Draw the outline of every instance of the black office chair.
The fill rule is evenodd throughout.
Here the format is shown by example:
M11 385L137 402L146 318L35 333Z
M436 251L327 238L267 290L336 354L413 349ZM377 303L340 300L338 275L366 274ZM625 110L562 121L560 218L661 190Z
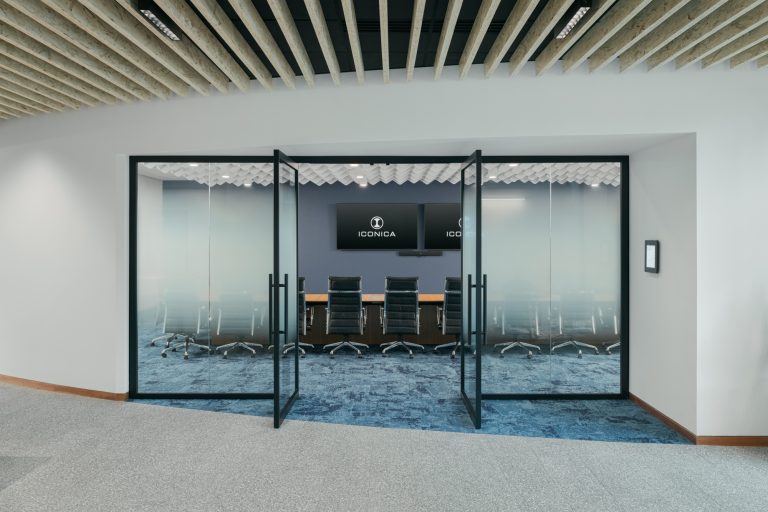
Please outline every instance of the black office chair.
M385 278L385 299L382 316L383 334L396 334L398 340L382 344L382 356L386 357L388 351L398 347L404 348L412 359L413 355L412 347L425 350L423 345L406 341L402 338L406 334L419 334L420 309L418 299L418 277L393 277Z
M617 307L613 303L609 304L600 304L597 308L597 314L600 333L617 340L605 348L606 354L610 355L612 350L621 347L621 341L619 337L619 325Z
M494 348L502 346L499 357L503 357L506 352L514 348L519 347L527 350L527 358L531 358L535 349L540 354L541 348L537 345L531 343L539 334L538 317L532 301L521 297L513 297L506 301L501 309L499 321L502 336L512 340L495 344Z
M596 327L593 296L585 292L565 295L560 305L559 320L559 334L567 339L551 348L552 353L561 348L571 346L578 348L578 358L582 357L582 348L594 350L595 354L599 354L599 349L595 346L576 339L585 336L596 336Z
M346 277L330 276L328 283L328 299L326 311L326 334L339 334L343 336L342 341L326 345L322 350L330 350L330 357L333 358L336 352L345 347L354 350L358 357L362 357L361 348L369 349L366 344L349 341L350 334L362 335L365 322L365 314L362 301L361 277Z
M312 325L314 317L312 308L307 308L305 286L305 277L298 277L298 328L300 336L306 336L308 327ZM300 357L304 357L306 353L305 349L313 349L315 345L299 341L298 345L300 353ZM284 348L281 356L286 357L288 353L294 350L296 345L291 343Z
M197 343L203 335L208 323L207 308L194 299L191 294L181 293L169 293L166 298L162 324L165 341L165 348L160 352L163 358L167 357L167 352L175 352L183 347L185 360L189 359L189 347L195 347L211 354L210 339L208 344ZM157 338L151 342L153 346Z
M452 348L450 357L454 359L461 344L462 310L462 291L461 278L457 277L447 277L445 280L443 305L437 308L438 320L438 325L443 335L455 335L456 341L438 345L434 347L433 352L438 354L438 350L445 348Z
M246 341L246 339L253 339L256 333L257 321L260 316L250 296L246 294L224 294L221 299L216 326L216 336L234 336L237 341L216 347L215 351L223 351L223 358L227 358L230 352L237 349L242 349L250 352L251 357L255 357L256 349L264 349L264 344Z

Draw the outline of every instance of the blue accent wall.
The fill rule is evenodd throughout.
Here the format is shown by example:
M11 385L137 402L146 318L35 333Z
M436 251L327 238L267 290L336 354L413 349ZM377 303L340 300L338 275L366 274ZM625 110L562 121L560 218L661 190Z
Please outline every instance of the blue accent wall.
M442 292L445 276L458 276L460 272L460 251L443 251L442 256L427 256L423 257L399 256L398 251L380 250L336 250L336 203L419 203L419 248L423 247L423 204L433 202L460 202L460 185L443 183L415 184L408 183L403 185L389 184L370 185L364 188L354 185L333 184L320 186L309 184L300 186L299 217L299 273L306 278L306 290L311 293L321 293L327 290L328 275L362 276L364 293L383 293L385 276L419 276L420 290L425 293Z

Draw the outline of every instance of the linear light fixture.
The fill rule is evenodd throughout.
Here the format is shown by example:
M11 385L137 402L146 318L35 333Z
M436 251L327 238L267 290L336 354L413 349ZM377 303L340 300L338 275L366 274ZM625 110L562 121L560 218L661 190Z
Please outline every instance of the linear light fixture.
M561 27L555 38L557 39L565 39L592 7L592 3L591 0L576 0L566 14L563 20L568 20Z
M139 0L137 7L139 12L159 31L171 40L180 41L180 30L164 12L156 5L154 1L148 0Z

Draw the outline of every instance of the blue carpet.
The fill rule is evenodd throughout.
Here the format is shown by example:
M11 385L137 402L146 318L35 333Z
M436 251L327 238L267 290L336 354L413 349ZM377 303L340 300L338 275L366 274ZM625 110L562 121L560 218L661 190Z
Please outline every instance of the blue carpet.
M540 437L655 443L688 443L685 439L628 400L589 400L483 401L483 429L474 429L458 395L459 363L446 355L418 354L412 360L402 353L384 359L375 351L361 360L346 353L331 360L325 353L311 353L301 360L301 396L292 409L288 419L355 425ZM189 361L183 361L180 353L172 353L165 360L159 356L160 347L149 347L145 340L139 350L139 391L144 392L272 392L272 362L271 355L260 353L253 359L242 352L224 360L220 355L209 356L192 349ZM530 361L520 351L501 359L497 355L485 354L483 358L483 392L619 392L619 355L585 355L581 360L570 350L553 355L534 356ZM272 402L268 400L161 400L139 400L144 403L261 416L272 416Z

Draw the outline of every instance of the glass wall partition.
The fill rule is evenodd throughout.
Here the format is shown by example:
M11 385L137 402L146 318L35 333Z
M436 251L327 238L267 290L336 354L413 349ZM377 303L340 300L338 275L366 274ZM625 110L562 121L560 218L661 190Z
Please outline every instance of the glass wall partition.
M621 164L617 162L513 163L486 164L486 182L483 186L482 216L483 269L488 276L488 332L483 365L483 393L490 395L535 395L617 394L621 392L620 308L621 298Z
M268 347L269 276L273 271L273 174L271 162L146 162L136 162L135 208L136 286L136 334L133 349L132 393L141 396L170 396L221 395L265 398L273 396L273 362Z

